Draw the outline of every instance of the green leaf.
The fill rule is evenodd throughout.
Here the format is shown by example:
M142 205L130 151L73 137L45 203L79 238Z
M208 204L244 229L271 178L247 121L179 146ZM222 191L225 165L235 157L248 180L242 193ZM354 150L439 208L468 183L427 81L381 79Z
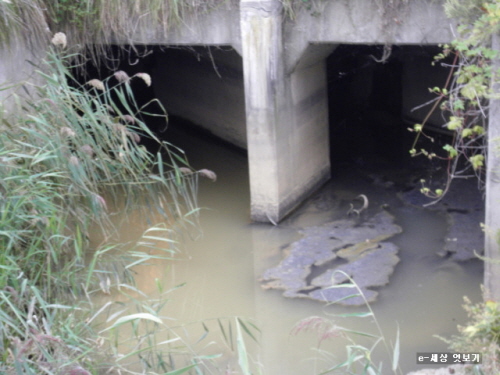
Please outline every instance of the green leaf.
M249 366L248 355L240 327L240 323L236 325L237 331L237 341L238 361L239 365L244 375L251 375L250 367Z
M498 51L489 48L485 48L485 51L484 49L483 53L485 57L486 58L491 60L497 58L498 54Z
M196 342L195 344L199 343L200 342L206 338L206 337L209 333L210 332L208 328L204 322L202 322L202 324L204 331L202 335L200 337Z
M341 317L353 317L362 318L369 317L373 316L373 312L369 311L365 312L359 312L347 313L337 314L334 316Z
M484 165L484 155L480 154L476 154L476 155L470 157L470 159L469 159L472 165L474 170L476 170L480 168Z
M256 338L249 329L240 318L237 318L237 321L241 326L246 333L256 342L258 342ZM257 330L259 329L254 325L252 323L252 327Z
M461 135L463 139L464 138L470 137L474 135L474 131L472 129L468 128L467 128L463 130Z
M450 120L447 124L447 128L450 130L454 131L460 128L462 128L463 124L463 119L462 117L452 116L451 115Z
M464 110L465 109L463 100L459 99L456 99L453 103L453 107L455 111L462 110Z
M467 84L461 88L460 93L463 96L467 99L472 100L476 98L476 91L474 85L470 84Z
M133 314L122 317L118 319L109 327L101 331L100 333L116 328L128 322L139 320L147 320L152 321L159 324L163 324L162 320L159 318L151 314L147 313L136 313L138 314Z
M394 346L393 355L392 368L393 372L396 372L397 367L398 368L400 352L400 337L399 324L397 328L397 333L396 342Z
M220 319L217 319L219 326L220 329L225 341L227 342L225 343L229 343L229 341L224 328Z
M458 154L457 150L452 146L448 144L447 143L444 147L443 145L443 149L448 152L450 158L453 158L457 156Z
M485 133L485 131L484 127L477 125L475 126L474 126L472 130L478 135L481 135Z

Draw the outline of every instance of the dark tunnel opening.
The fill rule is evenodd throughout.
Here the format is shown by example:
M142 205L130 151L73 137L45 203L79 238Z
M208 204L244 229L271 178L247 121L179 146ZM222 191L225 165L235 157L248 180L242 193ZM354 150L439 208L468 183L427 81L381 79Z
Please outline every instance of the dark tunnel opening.
M327 59L327 68L330 134L330 155L332 166L342 163L364 164L378 161L384 163L388 162L403 165L411 161L409 152L416 135L408 130L427 116L431 106L419 107L436 97L427 90L434 86L443 87L450 70L438 64L432 65L434 58L440 51L439 46L419 46L415 45L393 46L389 57L385 61L381 61L384 50L384 45L340 45ZM443 130L443 125L446 121L438 110L430 116L426 126L435 142L429 146L429 139L422 138L419 142L427 143L423 147L440 147L449 137Z
M148 73L152 79L152 83L149 87L138 80L131 80L131 87L138 107L143 108L142 118L153 133L163 140L169 141L175 128L181 128L186 132L211 139L215 142L221 142L241 152L246 148L246 138L242 59L231 46L174 46L144 45L135 47L125 46L110 46L108 57L97 66L90 62L86 64L84 69L77 69L78 78L81 84L93 78L104 79L111 76L110 84L117 84L112 74L121 70L132 76L138 73ZM160 116L166 112L167 116L167 127L170 131L165 131L165 120ZM155 147L155 142L149 142L144 139L148 148Z
M421 162L422 158L411 158L409 152L416 135L407 130L420 122L428 115L430 105L419 107L436 97L428 91L431 86L443 87L450 70L438 64L432 65L434 58L441 50L438 46L404 45L393 46L387 60L380 61L384 51L384 45L339 45L326 59L330 145L330 159L333 171L341 163L364 165L377 162L404 165L415 162ZM160 101L168 113L170 129L181 123L182 128L242 150L246 147L246 122L245 115L242 59L236 51L229 46L137 46L133 48L125 46L110 46L110 57L97 68L88 63L79 79L82 83L91 78L103 79L122 69L130 76L143 72L151 75L153 81L150 87L139 80L132 81L132 87L138 106L144 108L143 120L158 137L169 141L170 131L164 132L166 121L158 115L162 113ZM426 143L420 147L440 149L449 137L443 130L443 125L446 121L438 110L430 116L427 126L435 141L432 145L427 138L422 137L419 142ZM156 146L145 138L144 142L147 148Z

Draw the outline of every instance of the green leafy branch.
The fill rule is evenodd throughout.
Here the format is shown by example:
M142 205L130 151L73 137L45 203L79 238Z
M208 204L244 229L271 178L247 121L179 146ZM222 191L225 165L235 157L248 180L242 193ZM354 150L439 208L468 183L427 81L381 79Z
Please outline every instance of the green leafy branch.
M487 121L490 99L497 96L493 89L494 78L495 74L492 63L498 56L498 51L491 48L491 38L500 28L500 3L492 0L485 3L474 0L461 1L448 0L445 5L446 15L458 19L457 37L452 43L443 45L443 50L435 58L435 63L440 63L451 70L443 88L435 87L429 90L436 95L431 109L422 123L416 125L410 130L417 133L410 152L412 156L423 155L430 159L436 158L447 161L447 179L443 188L433 190L427 187L422 187L422 193L439 201L449 189L453 179L476 176L482 184L484 177L484 166L486 161L487 129ZM416 146L417 142L422 135L433 141L432 137L424 133L425 127L430 117L439 107L447 121L443 126L451 136L450 142L444 145L441 153L432 152L422 149L417 151Z

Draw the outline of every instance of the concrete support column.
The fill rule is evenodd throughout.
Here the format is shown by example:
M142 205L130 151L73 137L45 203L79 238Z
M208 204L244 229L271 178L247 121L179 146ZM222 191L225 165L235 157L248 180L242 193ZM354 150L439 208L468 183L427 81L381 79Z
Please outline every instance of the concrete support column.
M251 216L254 221L277 223L309 194L321 184L329 178L328 140L326 82L324 63L312 68L308 66L299 72L292 74L287 72L283 42L282 27L283 21L282 3L278 0L241 0L240 5L241 38L244 76L247 133L250 179L251 201ZM312 113L319 108L320 115Z
M266 222L271 221L278 222L281 218L280 207L280 186L279 163L278 159L283 151L280 147L287 146L279 141L280 136L279 132L280 118L286 104L285 93L282 35L281 30L282 18L282 4L276 0L240 0L242 50L244 77L247 130L247 143L249 162L251 200L251 216L253 220ZM282 139L287 134L281 134Z
M486 184L486 196L485 235L485 255L489 260L485 262L484 281L486 292L486 298L500 301L500 198L500 100L496 99L490 102L489 122L488 131L488 154ZM500 36L496 35L493 39L493 48L500 51ZM500 84L496 84L496 92L500 92ZM496 68L500 68L500 61L496 61Z

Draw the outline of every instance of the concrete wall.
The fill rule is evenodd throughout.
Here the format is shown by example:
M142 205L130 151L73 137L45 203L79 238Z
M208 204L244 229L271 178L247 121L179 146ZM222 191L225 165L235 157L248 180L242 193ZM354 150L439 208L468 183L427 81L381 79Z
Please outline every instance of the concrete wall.
M203 47L166 49L162 52L155 53L155 59L152 74L156 96L162 101L169 114L180 116L191 121L195 124L221 138L242 148L247 148L246 123L244 101L243 72L241 56L231 47Z
M292 67L310 43L357 44L434 44L450 42L453 38L449 20L445 17L441 1L410 1L406 4L390 4L367 0L332 1L324 0L317 0L300 7L294 20L286 20L284 32L286 48ZM381 9L377 3L387 4L387 8Z
M28 62L39 64L46 52L36 48L30 48L25 44L24 40L13 41L10 47L0 47L0 88L11 87L9 90L0 90L0 101L4 105L4 109L9 113L14 109L14 100L13 95L26 95L26 93L20 86L28 82L31 84L36 83L39 79L38 75L35 71L36 68ZM24 86L29 90L31 85Z
M240 25L239 18L239 0L227 0L225 1L220 1L218 5L207 5L194 12L182 13L182 22L175 25L171 25L163 24L156 28L151 27L154 23L147 17L141 17L129 23L134 26L128 39L121 35L113 35L110 39L116 44L128 44L131 39L137 44L158 45L184 45L197 46L206 45L233 46L236 50L241 51Z
M500 210L498 209L500 201L500 100L494 99L490 104L488 134L488 145L487 166L485 214L485 256L489 260L485 262L484 282L485 292L485 298L494 300L500 303ZM500 51L500 35L493 35L492 47ZM494 62L494 68L500 68L500 59ZM500 91L500 86L497 82L494 87L496 92Z
M325 59L320 57L311 64L303 64L290 74L292 126L288 130L290 153L287 157L288 167L290 180L287 188L291 190L289 195L295 205L301 202L312 190L330 178L330 160L329 155L330 149L329 138L327 85ZM334 48L326 45L323 52L327 54Z

